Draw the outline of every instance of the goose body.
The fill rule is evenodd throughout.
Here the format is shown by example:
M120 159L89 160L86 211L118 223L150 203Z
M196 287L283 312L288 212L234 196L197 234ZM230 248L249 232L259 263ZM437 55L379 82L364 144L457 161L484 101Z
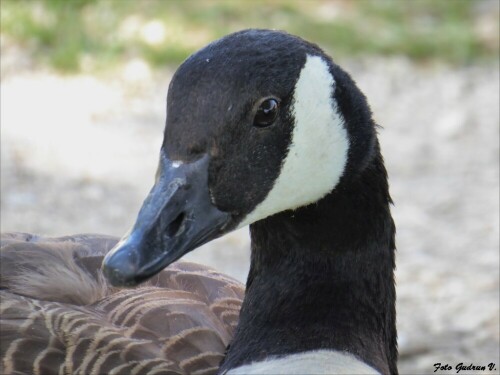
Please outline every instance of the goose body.
M394 242L395 229L391 214L387 177L376 134L376 126L366 100L351 78L317 46L286 33L266 30L244 30L216 41L191 56L179 67L170 84L167 99L167 120L155 183L143 205L133 228L104 257L102 269L87 270L110 290L122 286L138 288L119 292L132 294L146 282L149 288L169 274L172 266L180 275L189 271L174 263L183 255L209 241L242 226L249 225L252 243L251 266L240 311L241 288L234 281L219 275L222 282L212 286L229 292L214 300L208 298L206 306L223 303L233 319L239 311L237 328L220 317L214 336L213 352L207 341L196 354L202 356L205 350L221 360L218 370L207 365L207 370L227 374L372 373L397 374L397 338L395 325ZM12 292L1 284L10 298L25 298L20 288ZM170 326L169 315L156 319L156 324ZM195 373L178 365L180 373ZM223 356L220 342L228 345ZM211 272L200 266L198 273ZM172 288L170 284L160 284L160 288ZM167 334L160 342L171 340ZM202 318L199 329L206 327ZM139 315L150 313L139 309Z
M0 284L1 374L214 374L235 329L244 292L244 286L233 279L205 266L186 262L177 262L137 288L130 290L113 288L102 275L101 265L104 255L118 242L118 238L100 235L80 235L57 238L39 237L22 233L2 234L0 255L1 273Z

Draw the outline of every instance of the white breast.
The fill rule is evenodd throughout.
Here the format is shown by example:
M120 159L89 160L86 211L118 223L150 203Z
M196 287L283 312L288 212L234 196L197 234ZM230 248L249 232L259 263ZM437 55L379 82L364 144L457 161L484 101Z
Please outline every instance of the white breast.
M271 358L265 361L255 362L229 370L226 375L245 375L268 374L285 374L289 375L300 374L357 374L361 375L366 374L380 374L376 370L356 358L350 354L336 351L322 350L317 350L289 355L277 358Z
M295 121L291 142L279 175L267 197L240 223L241 227L281 211L293 209L315 202L327 194L335 187L343 173L347 161L348 141L347 132L343 124L343 120L337 110L337 105L332 98L332 94L335 88L335 81L329 70L329 66L320 56L308 56L305 64L302 69L294 91L294 103L292 111Z

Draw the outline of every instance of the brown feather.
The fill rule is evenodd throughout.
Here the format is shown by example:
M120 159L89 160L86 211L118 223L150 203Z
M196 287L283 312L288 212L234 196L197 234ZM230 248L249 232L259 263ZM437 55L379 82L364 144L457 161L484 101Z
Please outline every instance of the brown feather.
M117 242L117 238L98 235L80 235L55 238L46 238L23 233L8 233L1 236L0 261L1 265L0 282L1 305L0 373L5 374L182 374L211 374L215 373L234 332L244 292L242 284L207 267L192 263L180 262L173 264L140 287L132 289L117 289L108 285L100 270L103 257Z

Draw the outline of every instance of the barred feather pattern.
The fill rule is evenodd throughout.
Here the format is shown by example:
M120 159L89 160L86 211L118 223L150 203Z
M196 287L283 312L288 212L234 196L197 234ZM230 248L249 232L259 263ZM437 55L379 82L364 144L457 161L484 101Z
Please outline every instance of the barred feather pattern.
M244 294L244 286L237 281L210 268L193 263L176 262L139 287L131 289L118 289L108 285L100 270L103 255L117 243L117 238L99 235L80 235L54 238L40 237L19 233L10 233L1 235L0 314L0 374L152 374L184 374L203 375L216 373L238 321L239 312Z

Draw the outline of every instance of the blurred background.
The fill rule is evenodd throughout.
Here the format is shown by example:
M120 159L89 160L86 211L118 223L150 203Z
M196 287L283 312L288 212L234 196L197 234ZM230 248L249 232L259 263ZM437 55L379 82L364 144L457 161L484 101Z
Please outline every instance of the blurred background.
M37 1L1 0L1 230L54 235L93 232L122 236L131 225L153 181L165 118L165 96L172 73L188 55L209 42L228 33L250 27L282 29L318 44L352 75L369 99L377 122L384 127L380 134L395 204L393 212L397 225L397 276L400 373L433 373L435 363L486 365L494 361L499 372L499 4L498 0L333 1L184 1L126 0L104 1ZM188 259L213 266L244 281L249 267L249 231L245 228L189 254Z

